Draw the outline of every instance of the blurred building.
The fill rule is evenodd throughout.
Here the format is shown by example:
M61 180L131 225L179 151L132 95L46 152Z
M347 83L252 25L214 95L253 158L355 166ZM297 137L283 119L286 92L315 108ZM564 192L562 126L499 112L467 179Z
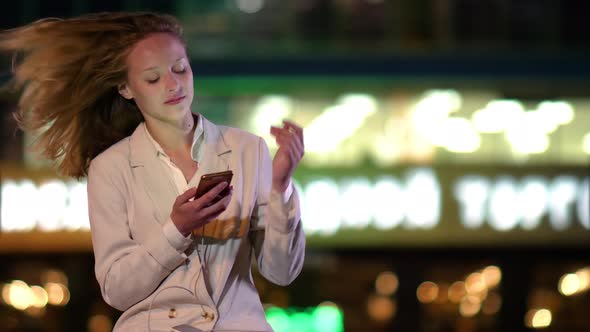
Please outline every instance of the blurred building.
M300 277L290 287L277 287L254 273L270 324L278 331L589 331L590 319L586 312L590 302L590 117L590 47L585 14L590 6L576 1L445 0L441 1L377 0L303 0L288 2L273 0L179 1L26 1L6 3L0 17L0 27L9 28L49 16L68 17L88 12L120 10L155 10L176 14L184 24L195 78L195 110L216 122L239 127L264 136L274 152L267 128L287 117L305 126L306 156L294 176L303 201L303 220L308 242L306 265ZM1 162L0 231L0 331L109 331L119 314L103 302L95 278L86 204L85 182L57 177L49 163L27 149L33 138L16 130L10 113L15 109L17 96L4 89L0 97ZM10 58L1 58L0 80L9 80Z

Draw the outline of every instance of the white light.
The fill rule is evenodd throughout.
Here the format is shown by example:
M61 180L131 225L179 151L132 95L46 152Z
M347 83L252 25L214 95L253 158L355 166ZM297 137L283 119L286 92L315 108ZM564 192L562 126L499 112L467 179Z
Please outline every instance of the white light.
M87 193L86 182L72 182L69 183L68 203L65 212L64 210L63 223L64 229L69 231L86 230L90 230L88 214Z
M578 278L579 283L579 287L578 287L580 292L589 290L590 288L590 267L585 267L576 271L576 275Z
M512 147L513 151L524 154L536 154L543 153L549 148L549 140L545 133L531 130L523 124L523 127L518 128L514 127L506 132L506 136Z
M35 184L29 180L25 180L18 183L11 181L6 181L2 183L2 223L0 226L3 231L30 231L35 227L36 221L36 213L37 209L31 207L31 202L38 203L37 188Z
M590 177L586 177L581 183L580 187L580 192L578 196L577 208L578 216L580 222L582 226L586 229L590 229L590 203L589 205L590 199Z
M458 180L453 189L455 198L457 199L460 204L461 223L468 229L473 229L480 228L485 221L486 215L486 204L489 193L489 184L487 180L480 176L466 176Z
M535 229L539 224L547 209L548 191L544 178L534 176L524 178L521 190L518 199L518 205L521 210L520 214L522 218L521 224L524 229L529 230Z
M519 118L524 111L524 107L519 101L513 100L496 100L488 103L485 108L475 111L472 116L472 121L474 126L479 132L486 133L498 133L504 131L510 123L512 123Z
M236 4L239 9L244 12L250 14L255 13L259 11L263 8L264 2L263 0L236 0Z
M545 328L551 325L552 317L551 311L550 311L546 309L538 309L540 310L535 310L531 312L532 317L529 328L530 327L535 328Z
M550 205L549 210L549 219L552 227L557 230L564 230L570 225L572 216L571 212L571 208L576 199L577 189L577 182L575 177L569 176L559 176L554 179L549 191L550 196L549 201Z
M416 131L433 142L436 139L432 136L434 132L443 121L448 117L450 113L454 112L460 109L462 104L462 98L458 92L454 90L432 90L424 93L423 97L416 105L412 113L412 118Z
M523 123L521 126L525 125L528 128L534 128L534 131L547 134L551 133L555 131L560 124L549 114L540 110L533 110L523 113Z
M406 184L406 213L407 221L406 225L410 228L416 228L431 229L437 225L440 217L440 212L441 190L434 172L430 169L423 168L410 171L407 177Z
M490 217L489 224L495 229L499 231L507 231L513 229L517 224L519 220L519 209L517 201L518 197L515 187L513 179L508 177L500 177L492 189L489 208L490 212Z
M62 219L65 213L67 194L67 189L64 183L58 180L52 180L41 185L38 190L37 213L37 219L40 230L45 231L56 231L62 228Z
M376 181L373 190L373 197L375 201L374 210L374 216L373 223L376 228L382 230L395 228L401 223L404 217L404 211L403 207L406 206L405 198L401 184L394 177L384 177Z
M588 133L586 133L583 138L583 150L586 154L590 154L590 132Z
M419 112L423 111L441 114L448 114L456 111L460 109L462 105L462 96L455 90L429 90L424 93L422 98L416 106L416 111Z
M531 111L527 112L521 112L509 122L505 130L505 137L511 145L514 152L522 154L532 154L545 152L549 146L549 140L547 136L547 133L555 129L553 125L542 114L535 111Z
M371 220L371 211L374 211L373 202L373 193L368 179L356 178L342 183L340 187L341 192L340 201L340 213L344 227L360 229L366 228Z
M30 231L37 227L42 231L79 230L90 230L88 217L87 204L86 183L72 181L67 184L59 180L51 180L38 187L31 180L24 180L19 182L7 181L2 182L2 212L0 230L8 232L21 231ZM31 208L30 202L36 202L35 208Z
M330 152L336 149L340 143L353 135L364 123L366 119L377 111L377 102L372 96L360 95L347 95L341 98L338 104L327 108L324 112L314 119L305 129L306 141L306 151L320 153Z
M272 95L261 98L255 107L251 119L251 124L254 132L258 134L266 133L270 130L270 126L280 124L282 120L290 114L292 107L292 102L289 97L276 95Z
M253 132L258 135L264 138L270 150L276 148L276 141L270 133L271 126L282 126L282 120L287 118L291 114L292 106L292 101L289 97L278 95L269 95L260 99L254 108L253 114L250 119L250 124Z
M569 123L573 120L574 116L574 110L571 104L567 102L563 101L543 101L538 105L537 109L539 112L544 114L553 121L560 125L564 125Z
M32 295L32 301L31 306L38 308L42 308L46 306L48 302L48 295L44 288L43 288L39 286L31 286L30 290Z
M25 282L18 280L16 280L11 283L8 291L8 295L9 303L15 308L19 310L24 310L28 308L32 304L33 300L33 295L29 286Z
M306 186L305 193L306 214L303 218L308 221L304 223L304 228L307 233L312 234L317 232L323 235L329 235L333 234L339 229L341 221L340 216L337 212L340 207L339 200L339 192L338 187L335 182L329 179L313 180Z
M396 138L386 130L383 135L377 135L374 139L372 146L372 154L376 163L380 166L385 167L389 166L395 163L395 161L399 159L400 155L400 145L396 142Z
M476 151L480 146L481 141L479 135L468 120L463 118L448 118L441 123L439 127L435 131L433 143L443 147L452 152L461 153L470 153Z
M580 280L577 274L570 273L565 275L560 278L558 285L558 289L560 293L566 296L570 296L575 294L580 291Z

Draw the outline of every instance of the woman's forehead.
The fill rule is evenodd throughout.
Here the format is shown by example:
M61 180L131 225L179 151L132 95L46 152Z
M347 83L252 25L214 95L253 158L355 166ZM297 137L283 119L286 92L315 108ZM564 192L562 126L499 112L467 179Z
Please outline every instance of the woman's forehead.
M136 43L129 54L127 60L129 67L134 71L143 71L149 68L156 67L172 62L176 62L178 60L186 57L186 52L184 46L175 36L165 33L160 33L156 34L152 34Z

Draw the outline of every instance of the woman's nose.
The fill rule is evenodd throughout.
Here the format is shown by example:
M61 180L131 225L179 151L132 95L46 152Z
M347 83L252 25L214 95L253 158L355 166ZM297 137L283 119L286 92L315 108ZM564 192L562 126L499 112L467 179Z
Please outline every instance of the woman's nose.
M166 90L172 92L178 90L178 89L180 85L178 80L175 76L171 74L172 75L167 75L166 84Z

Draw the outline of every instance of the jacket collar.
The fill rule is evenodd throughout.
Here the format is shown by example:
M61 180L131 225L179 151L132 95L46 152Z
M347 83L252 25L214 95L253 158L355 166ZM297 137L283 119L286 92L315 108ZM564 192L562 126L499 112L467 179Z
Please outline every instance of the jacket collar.
M134 131L130 138L130 161L131 167L142 167L157 160L157 151L150 141L142 127L145 124L141 123ZM214 155L223 159L223 155L231 152L231 148L225 142L221 128L210 122L203 115L196 115L195 118L203 123L204 136L203 147L203 164L208 164L207 159Z
M180 193L170 176L166 176L167 171L164 164L158 158L157 150L148 137L141 124L135 130L130 138L130 150L129 154L130 164L138 186L143 186L155 209L157 221L162 224L168 217L171 211L173 203ZM198 116L199 120L203 121L204 136L203 147L203 156L194 178L198 180L204 174L229 170L231 150L224 140L223 133L224 127L220 127L210 122L202 116ZM199 182L190 184L196 186Z

